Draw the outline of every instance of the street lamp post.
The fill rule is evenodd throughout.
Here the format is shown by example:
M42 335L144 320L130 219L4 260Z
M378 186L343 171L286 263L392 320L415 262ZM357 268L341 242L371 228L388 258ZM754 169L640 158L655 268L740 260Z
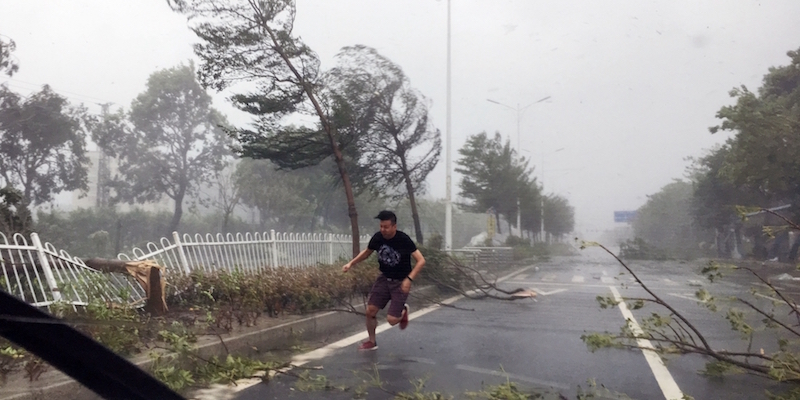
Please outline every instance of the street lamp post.
M516 111L517 117L517 149L518 155L521 155L520 140L520 124L521 120L522 112L535 104L542 102L551 98L551 96L547 96L543 98L524 107L520 107L519 102L516 108L510 106L491 99L487 99L487 101L510 109ZM520 237L522 237L521 220L521 215L520 200L518 196L517 201L517 226L519 233Z
M449 253L452 249L452 224L451 175L451 0L447 0L447 62L446 73L447 77L446 90L446 181L446 201L445 230L446 234L445 241L445 250Z

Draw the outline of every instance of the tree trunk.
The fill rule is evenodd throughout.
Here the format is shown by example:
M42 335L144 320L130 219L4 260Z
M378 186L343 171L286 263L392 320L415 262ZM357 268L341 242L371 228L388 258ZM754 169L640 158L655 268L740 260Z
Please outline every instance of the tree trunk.
M186 191L185 187L181 187L178 192L175 198L174 214L170 222L169 228L166 234L167 237L171 237L172 233L177 231L182 217L183 212L182 205L183 199Z
M267 24L261 25L269 35L273 43L275 49L279 54L287 66L295 76L313 105L315 110L328 137L332 152L344 186L348 207L348 214L351 222L352 244L353 257L357 256L360 250L358 218L352 186L350 179L345 166L343 154L336 141L335 134L335 129L327 118L314 93L311 86L305 81L305 76L300 73L293 64L287 55L285 50L279 43L274 32Z
M423 236L416 203L415 199L415 195L412 183L408 171L404 169L403 173L407 191L408 193L413 222L415 231L416 239L419 245L424 245ZM403 165L405 165L405 160L403 160Z
M118 273L133 276L140 284L144 288L146 296L145 310L155 315L164 315L168 309L165 299L164 290L166 284L161 274L161 268L154 261L127 261L92 258L84 261L85 265L99 271L109 273Z

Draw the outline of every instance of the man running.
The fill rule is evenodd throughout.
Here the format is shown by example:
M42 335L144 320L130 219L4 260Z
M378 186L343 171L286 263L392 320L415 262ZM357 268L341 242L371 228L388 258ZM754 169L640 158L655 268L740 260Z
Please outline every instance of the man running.
M346 273L351 267L368 258L373 252L377 250L381 275L379 275L370 292L366 314L366 324L369 340L360 345L359 350L377 350L376 338L377 313L391 301L387 314L387 322L393 326L399 323L401 329L405 329L408 324L409 306L405 304L413 281L418 275L425 264L425 259L409 236L402 231L398 231L396 225L397 219L395 214L390 211L381 211L375 218L380 220L380 231L374 234L369 243L368 247L342 267ZM410 261L412 256L417 262L412 270Z

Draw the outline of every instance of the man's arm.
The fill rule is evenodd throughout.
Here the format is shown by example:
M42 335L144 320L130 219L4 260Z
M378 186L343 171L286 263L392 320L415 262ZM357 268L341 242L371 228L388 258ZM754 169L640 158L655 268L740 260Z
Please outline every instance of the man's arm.
M346 272L353 266L365 260L373 253L372 249L367 248L362 251L354 258L349 262L343 266L342 271Z
M409 276L412 280L415 279L420 272L423 268L426 263L426 261L420 251L416 249L411 255L416 261L415 265Z
M424 266L426 262L423 256L419 250L415 250L411 255L416 261L415 265L411 272L408 276L409 279L404 279L402 283L401 288L404 293L409 293L411 286L411 281L415 279L418 275Z

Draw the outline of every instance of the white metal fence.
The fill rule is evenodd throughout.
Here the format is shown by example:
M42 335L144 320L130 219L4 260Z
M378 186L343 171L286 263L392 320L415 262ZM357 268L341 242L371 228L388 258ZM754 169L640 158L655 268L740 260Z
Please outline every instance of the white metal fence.
M278 233L273 230L268 233L222 234L191 235L174 232L171 241L167 238L162 238L159 243L149 242L144 249L134 248L131 255L119 254L118 258L125 260L138 260L153 259L166 268L167 274L189 274L193 272L233 271L254 272L279 266L292 267L305 267L320 264L332 264L339 260L350 259L352 255L352 244L351 235ZM360 236L360 247L364 248L368 243L370 236Z
M2 271L0 278L0 287L7 292L15 295L37 307L45 307L59 301L74 305L85 305L93 296L104 301L134 303L141 303L145 295L140 285L127 275L101 272L86 266L82 260L72 257L65 251L58 251L49 243L42 243L36 232L30 235L31 243L21 234L12 235L11 242L4 234L0 233L0 267Z

